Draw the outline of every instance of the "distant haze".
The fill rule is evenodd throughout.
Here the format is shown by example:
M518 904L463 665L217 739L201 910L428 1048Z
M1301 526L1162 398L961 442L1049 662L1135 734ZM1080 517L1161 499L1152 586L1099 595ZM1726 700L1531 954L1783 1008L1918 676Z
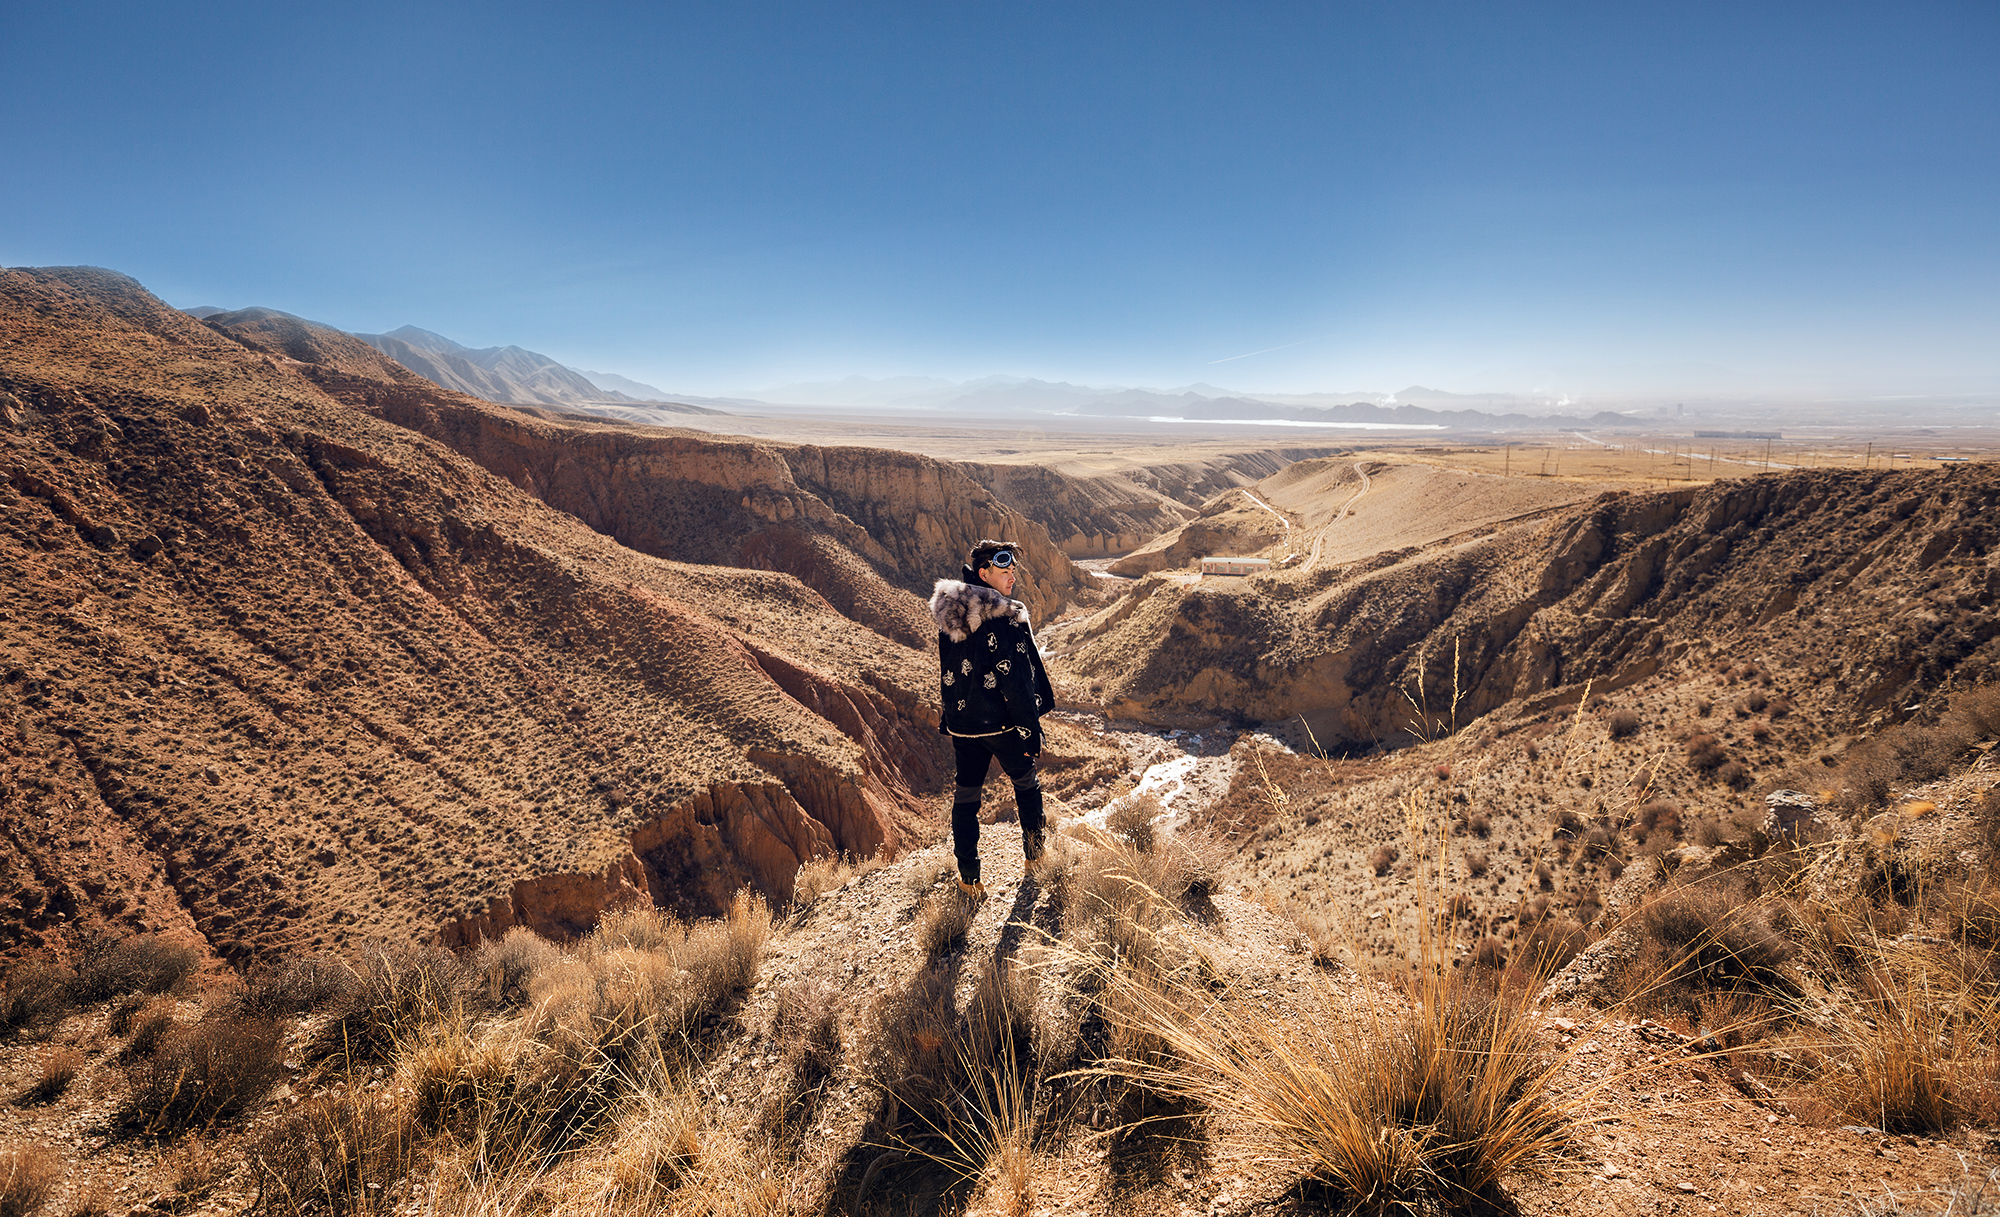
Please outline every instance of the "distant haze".
M475 351L516 345L674 395L803 397L850 407L977 392L996 405L1030 392L998 379L1110 391L1226 385L1223 395L1389 396L1415 384L1461 395L1648 410L1707 402L1837 410L1865 402L1932 401L1950 409L2000 408L2000 103L2000 5L1980 0L1901 5L1754 4L1558 5L1446 0L1436 4L1032 4L538 5L498 0L478 12L357 0L333 20L311 7L106 3L0 5L0 45L19 47L0 106L0 264L113 266L178 304L276 307L353 332L387 333L412 320Z

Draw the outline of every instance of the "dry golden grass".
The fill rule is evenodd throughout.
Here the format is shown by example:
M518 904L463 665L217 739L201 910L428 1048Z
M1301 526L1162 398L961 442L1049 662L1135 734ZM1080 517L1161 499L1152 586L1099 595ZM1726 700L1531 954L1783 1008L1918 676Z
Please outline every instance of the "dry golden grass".
M83 1055L73 1048L60 1047L50 1049L43 1054L37 1078L17 1101L23 1105L53 1102L67 1091L83 1067Z
M1820 1093L1851 1120L1895 1133L1933 1133L1971 1122L1986 1122L2000 1112L2000 993L1982 951L1967 954L1920 939L1886 938L1865 924L1846 923L1846 939L1835 944L1828 934L1819 946L1817 976L1849 978L1850 984L1813 994L1813 1003L1800 1009L1801 1016L1816 1013L1821 1031L1798 1035L1795 1044L1820 1065L1815 1082Z
M40 1146L0 1150L0 1217L31 1217L41 1209L51 1197L59 1172L59 1163L51 1152Z
M934 891L923 898L919 905L916 918L915 942L927 957L934 959L962 945L978 911L979 904L976 898L951 888Z

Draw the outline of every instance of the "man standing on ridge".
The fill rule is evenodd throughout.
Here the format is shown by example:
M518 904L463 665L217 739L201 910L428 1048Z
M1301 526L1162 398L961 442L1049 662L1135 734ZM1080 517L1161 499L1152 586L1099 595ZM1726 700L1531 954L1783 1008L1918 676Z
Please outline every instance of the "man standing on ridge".
M957 769L951 824L962 893L975 899L984 895L978 850L981 791L992 761L997 759L1014 787L1026 862L1031 867L1041 858L1044 846L1043 797L1035 764L1044 743L1039 717L1053 707L1054 695L1033 636L1027 606L1012 597L1019 570L1019 545L982 539L974 546L958 580L938 579L929 606L938 627L942 708L939 731L952 735Z

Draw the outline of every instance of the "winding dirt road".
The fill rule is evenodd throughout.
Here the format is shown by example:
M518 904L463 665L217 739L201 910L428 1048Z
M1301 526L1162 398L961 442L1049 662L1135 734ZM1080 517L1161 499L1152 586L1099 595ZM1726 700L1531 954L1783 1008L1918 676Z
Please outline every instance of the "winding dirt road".
M1344 502L1335 518L1319 530L1315 537L1310 554L1307 559L1298 569L1301 574L1310 572L1320 558L1325 537L1328 531L1346 517L1355 503L1370 490L1371 481L1363 463L1356 462L1353 467L1361 479L1361 487Z

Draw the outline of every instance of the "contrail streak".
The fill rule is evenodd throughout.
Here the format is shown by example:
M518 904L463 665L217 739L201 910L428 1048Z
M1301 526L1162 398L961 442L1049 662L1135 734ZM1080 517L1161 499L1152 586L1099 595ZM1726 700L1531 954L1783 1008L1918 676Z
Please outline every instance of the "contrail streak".
M1209 361L1209 365L1217 364L1255 356L1323 340L1329 336L1323 336L1319 338L1309 339L1252 352L1217 360Z

